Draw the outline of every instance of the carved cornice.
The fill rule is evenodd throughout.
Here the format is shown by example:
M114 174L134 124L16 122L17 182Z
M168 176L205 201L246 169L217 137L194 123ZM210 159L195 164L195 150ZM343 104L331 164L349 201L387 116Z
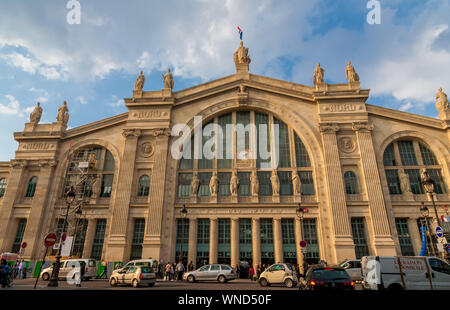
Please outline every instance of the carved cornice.
M172 131L168 128L155 128L157 129L152 129L149 134L155 137L162 136L160 135L166 136L170 136L171 132Z
M320 132L325 133L335 133L340 130L340 128L338 124L332 123L323 123L325 124L320 124L319 127Z
M58 160L48 159L40 159L38 163L39 166L44 168L51 167L56 167L58 162L56 161Z
M15 168L13 169L25 168L27 165L27 160L11 160L10 163L10 167Z
M374 125L372 123L364 122L353 122L352 125L352 130L357 131L371 131L374 129Z
M122 133L123 137L127 138L132 136L134 137L138 137L142 134L140 129L124 129Z

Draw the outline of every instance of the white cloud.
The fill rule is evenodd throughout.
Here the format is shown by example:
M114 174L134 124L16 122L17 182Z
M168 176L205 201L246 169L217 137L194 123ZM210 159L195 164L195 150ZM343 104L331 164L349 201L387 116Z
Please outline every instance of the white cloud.
M88 104L88 102L83 96L79 96L81 97L78 97L79 102L84 105Z
M109 106L114 107L119 107L124 105L124 103L123 99L119 99L114 102L110 103L109 102Z
M5 104L1 103L0 104L0 115L7 115L11 116L16 115L20 117L25 117L27 113L29 113L34 110L34 107L31 107L21 108L19 101L13 96L9 94L3 96L5 97L7 101Z
M404 111L406 111L412 108L414 106L410 103L412 102L408 102L400 106L399 110Z
M62 79L65 78L64 73L59 71L54 67L50 67L45 65L37 60L33 59L30 55L25 55L15 52L8 54L4 55L0 55L0 58L4 59L7 63L15 67L19 68L25 72L33 75L37 73L41 74L41 75L50 80Z

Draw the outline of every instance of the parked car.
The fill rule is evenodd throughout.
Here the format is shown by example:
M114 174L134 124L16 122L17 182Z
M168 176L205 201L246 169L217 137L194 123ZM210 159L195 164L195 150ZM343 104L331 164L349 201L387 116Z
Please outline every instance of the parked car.
M311 265L308 269L304 277L302 277L299 287L299 289L308 290L353 290L355 283L350 277L344 268L340 267L331 267L320 265Z
M406 289L421 290L450 290L450 265L444 261L436 257L416 256L405 257L385 256L366 256L362 258L362 265L363 285L364 289L379 290L383 289L396 290Z
M130 261L124 265L121 269L128 267L135 266L142 266L149 267L153 268L157 262L157 260L153 259L137 259L139 260L134 260Z
M67 260L62 260L60 263L59 278L65 278L70 272L79 267L82 260L85 264L85 272L82 280L89 280L92 278L97 276L97 263L95 259L69 259ZM42 270L39 276L45 281L49 280L53 271L53 265L49 267Z
M349 275L352 280L353 281L358 283L362 281L362 279L361 260L346 260L340 264L340 267L344 268Z
M213 264L211 265L206 265L201 267L197 269L183 274L183 279L191 283L198 281L217 281L221 283L224 283L228 281L236 278L236 274L233 268L228 265L220 264Z
M109 281L111 286L116 286L119 284L126 284L131 285L136 288L142 285L154 286L156 282L156 275L153 271L153 267L141 266L129 266L120 269L114 270L110 277Z
M284 284L286 287L291 288L297 285L298 279L295 271L291 264L285 263L281 263L277 264L273 264L263 272L261 274L258 280L259 284L264 287L273 284Z

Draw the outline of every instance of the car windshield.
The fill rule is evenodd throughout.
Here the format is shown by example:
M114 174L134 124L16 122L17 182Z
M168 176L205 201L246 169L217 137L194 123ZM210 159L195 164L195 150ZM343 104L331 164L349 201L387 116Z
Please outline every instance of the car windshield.
M152 267L151 262L136 262L135 266L136 265L137 266Z
M323 269L317 269L313 271L312 278L316 280L344 280L349 278L349 277L346 271L341 269L337 269L325 268Z
M150 267L142 267L140 268L142 273L152 273L153 271L154 270Z

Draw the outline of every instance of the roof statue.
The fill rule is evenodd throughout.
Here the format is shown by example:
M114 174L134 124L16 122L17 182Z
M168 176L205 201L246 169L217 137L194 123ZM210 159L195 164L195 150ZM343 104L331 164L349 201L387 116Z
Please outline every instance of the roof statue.
M449 109L449 104L447 96L447 94L442 91L442 88L439 88L438 93L437 93L435 98L436 100L436 107L439 112L443 112Z
M250 64L251 60L250 56L248 54L248 48L243 46L243 41L240 41L240 45L235 52L233 56L235 64L237 65L240 64Z
M142 91L145 81L145 76L143 75L143 71L140 71L140 73L135 83L135 90L140 91Z
M63 105L58 109L57 120L58 123L62 123L62 125L66 126L68 122L69 118L69 112L66 101L64 101Z
M314 85L316 86L320 84L324 83L324 69L320 67L320 63L317 63L317 65L314 72L313 81Z
M32 123L34 127L35 126L38 124L41 118L43 109L40 106L40 102L37 102L37 104L33 111L30 115L30 123Z
M349 60L345 69L346 76L349 83L352 83L359 82L359 76L356 72L353 66L352 66L350 61Z
M170 69L170 67L165 75L162 75L164 84L164 88L173 89L174 85L173 75L172 74Z

